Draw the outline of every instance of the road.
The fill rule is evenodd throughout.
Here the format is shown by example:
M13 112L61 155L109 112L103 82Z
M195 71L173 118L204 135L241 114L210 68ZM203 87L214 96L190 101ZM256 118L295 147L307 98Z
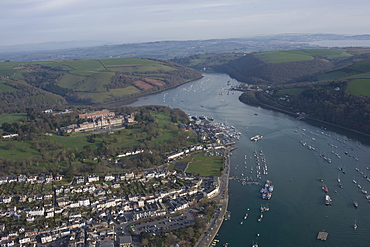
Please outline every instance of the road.
M200 247L207 247L211 245L217 234L224 220L224 217L227 211L228 203L228 185L230 170L230 161L231 149L227 148L225 151L225 157L224 170L220 178L220 191L218 195L213 198L213 200L219 200L220 202L216 207L215 215L212 218L207 227L207 228L200 238L195 246Z

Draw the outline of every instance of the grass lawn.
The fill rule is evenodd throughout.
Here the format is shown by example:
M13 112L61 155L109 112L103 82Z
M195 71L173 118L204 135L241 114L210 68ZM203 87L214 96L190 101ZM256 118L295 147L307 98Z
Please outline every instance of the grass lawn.
M9 113L4 113L0 115L0 124L1 126L4 122L11 123L21 121L22 118L26 118L27 116L27 114L25 113L15 113L7 114Z
M22 158L26 158L34 156L38 156L41 155L37 150L33 149L33 143L27 141L23 142L19 142L11 139L6 139L8 140L2 140L0 143L0 155L1 157L13 160L18 160ZM9 143L13 143L15 147L10 150L7 147L8 142Z
M87 136L91 134L77 133L76 133L69 136L60 136L54 135L51 137L50 138L54 141L62 144L66 149L71 148L77 148L79 152L83 150L83 146L88 145L96 145L88 142L87 141Z
M370 79L356 79L351 81L347 84L349 85L347 93L352 94L358 95L362 95L370 97Z
M185 158L185 159L181 160L181 162L189 162L188 169L185 171L187 172L195 174L199 174L201 176L220 176L221 174L221 170L223 166L223 156L209 156L208 153L199 153L195 154Z

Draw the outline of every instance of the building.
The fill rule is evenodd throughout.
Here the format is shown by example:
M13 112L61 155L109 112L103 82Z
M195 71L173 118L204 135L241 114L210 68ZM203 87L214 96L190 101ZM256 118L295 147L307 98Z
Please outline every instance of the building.
M128 247L132 246L132 238L129 234L129 236L124 235L126 236L119 236L118 239L118 243L119 247Z
M107 110L102 110L100 111L96 111L88 113L85 113L79 114L79 118L82 119L92 119L108 117L114 117L115 115L115 113Z

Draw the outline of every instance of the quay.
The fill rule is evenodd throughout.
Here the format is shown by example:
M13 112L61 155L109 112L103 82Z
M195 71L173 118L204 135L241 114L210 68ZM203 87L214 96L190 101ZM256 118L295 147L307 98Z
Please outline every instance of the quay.
M220 186L220 191L218 195L213 199L219 200L220 204L216 207L220 209L219 210L216 217L212 218L208 225L206 230L201 236L198 241L194 246L197 247L206 247L213 246L215 242L214 241L222 224L225 219L225 215L227 214L228 202L229 198L228 197L228 184L230 172L230 165L231 147L227 147L224 153L225 158L224 163L225 168L220 178L221 183Z

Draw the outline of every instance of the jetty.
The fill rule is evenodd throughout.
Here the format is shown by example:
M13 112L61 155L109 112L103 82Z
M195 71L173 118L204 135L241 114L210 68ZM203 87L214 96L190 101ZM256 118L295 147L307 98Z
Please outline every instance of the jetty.
M318 241L319 240L326 241L328 236L328 233L323 230L319 232L317 236Z

